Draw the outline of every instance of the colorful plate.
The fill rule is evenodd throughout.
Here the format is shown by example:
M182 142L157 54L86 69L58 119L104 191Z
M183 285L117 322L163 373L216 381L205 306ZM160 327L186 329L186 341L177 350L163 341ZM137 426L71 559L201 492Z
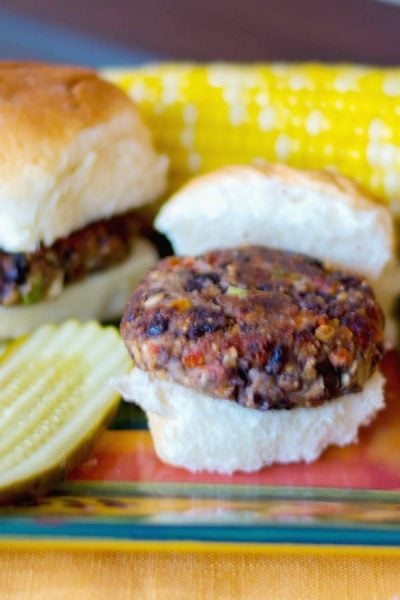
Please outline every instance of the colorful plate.
M131 405L122 405L111 430L105 432L94 455L72 474L66 482L36 505L2 508L0 516L0 542L79 543L112 544L121 546L142 544L194 542L266 544L319 544L400 546L400 357L392 351L384 358L383 369L389 383L387 387L387 405L372 425L361 432L359 443L342 449L331 449L316 463L271 467L255 475L239 474L230 477L205 474L196 475L162 464L155 455L142 413Z

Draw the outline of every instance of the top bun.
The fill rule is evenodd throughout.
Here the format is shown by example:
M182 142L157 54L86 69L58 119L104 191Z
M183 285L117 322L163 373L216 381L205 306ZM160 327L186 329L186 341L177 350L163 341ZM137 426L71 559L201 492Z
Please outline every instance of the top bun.
M0 63L0 248L9 252L32 251L41 243L47 245L93 221L135 208L153 200L164 191L166 181L167 159L156 154L152 146L149 133L131 100L115 86L102 80L92 71L75 67L42 65L30 63Z
M330 172L302 171L282 165L267 165L263 167L243 166L226 167L195 179L176 194L163 206L156 220L156 228L169 237L177 254L200 254L212 249L254 244L289 250L312 256L337 267L351 270L372 280L377 280L393 264L394 238L392 220L387 210L364 192L358 185L346 178Z

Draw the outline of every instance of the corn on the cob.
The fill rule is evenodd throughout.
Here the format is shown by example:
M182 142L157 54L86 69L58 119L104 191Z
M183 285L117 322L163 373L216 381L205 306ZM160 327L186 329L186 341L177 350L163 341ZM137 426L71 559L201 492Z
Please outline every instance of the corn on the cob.
M281 64L229 65L225 64L195 65L183 63L152 65L134 70L107 71L102 74L126 90L140 107L153 133L155 142L159 149L169 155L171 162L171 184L174 189L190 176L227 164L261 161L282 161L297 167L318 168L332 167L357 180L368 189L390 203L395 211L400 214L400 68L382 69L351 65Z

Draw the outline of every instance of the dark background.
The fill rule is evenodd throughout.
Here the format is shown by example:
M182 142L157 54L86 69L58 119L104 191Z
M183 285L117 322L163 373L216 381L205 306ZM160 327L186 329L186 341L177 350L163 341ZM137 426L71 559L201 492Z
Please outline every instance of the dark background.
M318 59L332 61L344 60L382 64L400 64L400 6L375 0L231 0L222 2L217 0L68 0L0 0L0 56L19 58L27 50L33 57L76 60L94 64L99 61L102 49L108 51L111 62L128 63L135 59L164 57L173 59L282 60ZM68 29L73 30L78 36L69 42L62 34L68 34ZM91 39L93 52L84 42ZM58 41L56 28L61 28Z

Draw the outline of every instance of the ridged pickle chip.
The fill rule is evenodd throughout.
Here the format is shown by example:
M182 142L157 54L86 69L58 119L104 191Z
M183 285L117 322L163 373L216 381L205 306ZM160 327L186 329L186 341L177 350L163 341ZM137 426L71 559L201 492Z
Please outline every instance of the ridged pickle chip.
M110 379L128 373L132 363L116 329L91 322L83 324L76 321L68 321L61 325L44 325L30 335L10 343L0 355L0 502L18 501L42 495L53 485L63 479L69 470L87 457L99 432L103 429L115 413L119 403L119 396L109 383Z

